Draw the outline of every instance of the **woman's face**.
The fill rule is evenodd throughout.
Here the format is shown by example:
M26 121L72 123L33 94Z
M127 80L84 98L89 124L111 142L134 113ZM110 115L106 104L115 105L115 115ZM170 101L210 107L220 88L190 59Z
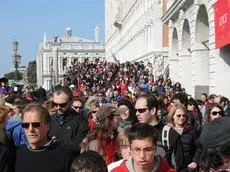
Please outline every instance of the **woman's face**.
M13 108L14 114L20 115L18 114L20 114L20 110L19 110L18 106L14 105Z
M223 111L220 111L222 110L217 107L213 107L210 112L210 117L211 121L217 118L219 118L223 117L224 113L223 115Z
M93 121L96 121L97 117L96 118L96 114L100 107L98 106L94 106L93 109L92 113L92 117Z
M181 126L185 123L187 116L184 111L185 110L179 109L177 109L174 114L173 117L173 121L174 119L175 126Z
M114 116L111 123L112 129L114 130L118 128L120 120L121 120L121 117L119 116Z
M131 156L131 152L130 145L128 139L128 138L124 140L123 141L120 146L120 151L122 158L126 160Z
M125 105L121 105L120 108L125 109L126 109L125 113L121 114L120 115L121 119L124 120L128 120L130 117L130 112L129 108Z
M190 111L194 111L195 109L195 105L191 103L187 105L187 110Z

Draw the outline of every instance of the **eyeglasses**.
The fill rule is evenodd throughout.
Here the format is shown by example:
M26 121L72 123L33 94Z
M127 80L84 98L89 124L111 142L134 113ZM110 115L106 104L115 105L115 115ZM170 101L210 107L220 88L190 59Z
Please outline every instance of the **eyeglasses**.
M72 106L76 109L82 109L84 107L80 106Z
M137 112L142 113L146 112L147 108L142 108L144 109L136 109Z
M218 114L222 116L224 115L223 111L214 111L210 113L214 116L216 116Z
M33 122L31 123L21 123L22 128L29 128L30 124L31 124L33 128L37 128L41 126L39 125L43 122Z
M181 114L176 115L177 118L185 117L184 118L187 116L185 114L181 115Z
M53 106L58 107L58 106L62 108L66 106L67 106L68 102L59 104L54 102L52 102Z
M132 152L134 153L132 154L140 155L141 151L142 152L147 155L151 155L154 151L155 149L152 147L148 147L143 149L137 148L131 148Z

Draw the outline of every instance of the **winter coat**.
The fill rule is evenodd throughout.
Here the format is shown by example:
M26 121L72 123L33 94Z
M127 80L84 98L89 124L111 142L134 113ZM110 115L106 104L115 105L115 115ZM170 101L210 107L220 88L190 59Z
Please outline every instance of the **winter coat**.
M56 137L56 140L60 140L63 141L64 145L69 149L75 154L79 154L80 152L80 145L82 141L88 133L89 129L88 122L87 118L82 114L79 114L72 109L68 109L70 110L64 114L62 119L60 121L60 117L56 114L51 115L52 120L50 129L49 134L50 137Z

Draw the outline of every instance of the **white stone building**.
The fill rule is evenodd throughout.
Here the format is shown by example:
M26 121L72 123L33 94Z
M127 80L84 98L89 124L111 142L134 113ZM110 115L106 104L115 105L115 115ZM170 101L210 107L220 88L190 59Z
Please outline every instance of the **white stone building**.
M223 95L230 98L230 59L230 45L227 45L220 49L216 49L215 35L214 4L217 0L168 0L167 9L162 18L163 22L168 24L169 30L169 73L172 80L181 82L187 92L199 99L201 92L206 92L208 94L214 93ZM220 1L230 1L228 0L218 0ZM229 29L228 32L230 34Z
M152 63L154 67L153 74L156 76L163 74L168 64L168 34L167 25L164 25L161 20L164 10L166 10L166 4L164 1L158 0L105 0L105 35L106 39L105 43L106 53L106 59L110 61L111 60L119 60L120 62L131 61L143 61Z
M63 37L56 37L52 40L46 40L46 34L44 34L44 38L43 42L39 43L38 47L37 64L37 83L38 87L41 86L47 90L51 89L51 85L55 85L58 83L65 72L67 67L70 67L72 62L76 60L83 62L85 58L91 60L97 59L104 60L105 58L105 51L104 44L99 42L99 29L96 25L95 30L95 40L88 40L83 38L73 37L71 28L69 27L66 28L66 35Z

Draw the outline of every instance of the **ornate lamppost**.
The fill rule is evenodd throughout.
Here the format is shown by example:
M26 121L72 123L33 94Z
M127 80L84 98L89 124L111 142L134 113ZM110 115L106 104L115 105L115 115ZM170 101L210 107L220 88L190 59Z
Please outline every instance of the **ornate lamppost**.
M12 57L15 69L15 81L17 81L17 72L18 74L17 70L21 61L21 55L18 54L18 47L19 43L15 40L12 44L13 44L13 47L14 53Z

